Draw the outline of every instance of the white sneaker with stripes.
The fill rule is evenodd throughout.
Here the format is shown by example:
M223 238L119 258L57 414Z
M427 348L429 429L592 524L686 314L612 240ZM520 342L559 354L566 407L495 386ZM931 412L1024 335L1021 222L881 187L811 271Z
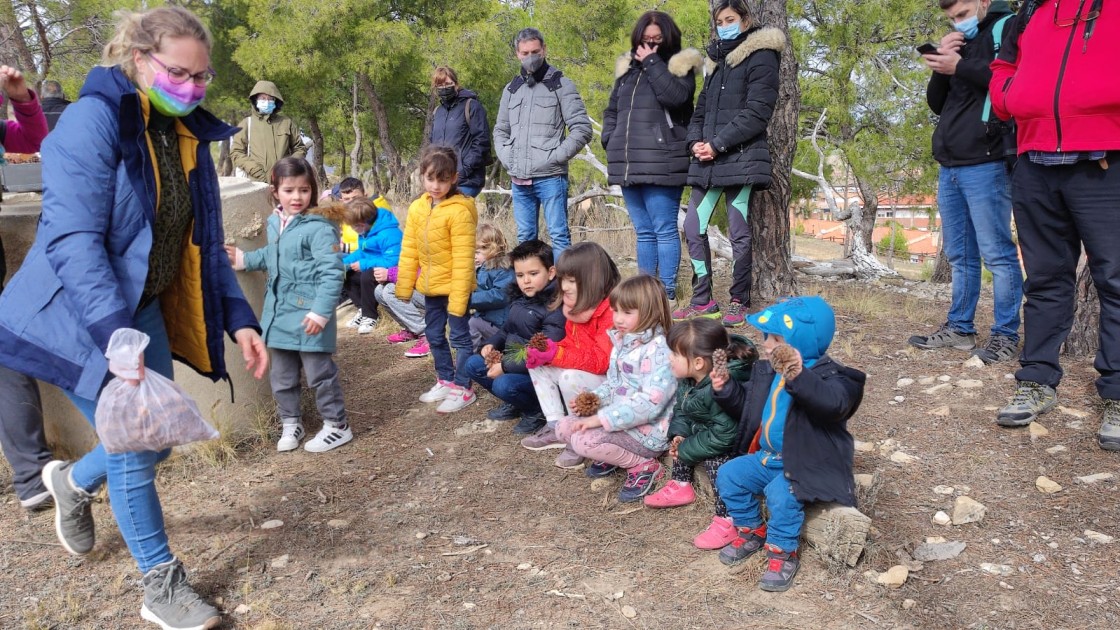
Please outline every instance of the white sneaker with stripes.
M328 451L345 444L349 442L354 438L351 430L347 424L335 425L325 423L321 430L317 433L315 437L308 441L304 445L304 449L309 452L319 453Z

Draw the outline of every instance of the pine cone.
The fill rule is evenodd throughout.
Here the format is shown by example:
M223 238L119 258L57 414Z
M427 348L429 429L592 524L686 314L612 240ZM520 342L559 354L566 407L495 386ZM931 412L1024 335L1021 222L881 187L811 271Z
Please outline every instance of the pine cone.
M794 379L799 375L802 369L802 363L800 355L793 347L787 344L782 344L771 351L770 360L772 365L776 372L783 375L787 381Z
M540 352L548 352L548 337L542 333L538 332L532 336L525 347L534 349Z
M728 356L726 350L721 348L714 351L712 357L712 372L726 373L728 369Z
M598 396L591 392L581 392L575 399L572 404L572 412L576 415L582 417L587 417L596 414L600 407L601 402Z
M502 359L502 353L497 350L492 350L485 356L485 364L488 368L501 363Z

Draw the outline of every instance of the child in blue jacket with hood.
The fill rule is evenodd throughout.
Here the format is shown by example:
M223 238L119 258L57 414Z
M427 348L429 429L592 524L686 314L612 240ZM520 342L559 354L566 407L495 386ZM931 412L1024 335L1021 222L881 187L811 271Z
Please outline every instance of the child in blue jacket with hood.
M398 265L403 235L396 218L388 208L377 207L369 198L360 197L347 203L350 214L354 214L360 222L351 226L358 234L358 247L342 259L346 269L345 285L349 298L359 309L357 315L347 324L347 328L356 328L359 334L367 334L373 331L378 319L378 305L375 295L375 289L380 281L385 281L389 269Z
M720 467L716 485L738 531L738 537L720 551L720 560L727 565L737 564L765 547L770 561L760 580L761 590L777 592L788 590L800 565L797 553L806 503L821 501L856 506L853 472L854 441L845 424L861 403L866 374L833 361L826 353L835 333L835 316L830 306L818 296L787 299L747 318L747 322L763 333L762 359L754 364L750 380L744 383L730 379L725 371L711 374L715 401L728 413L741 419L734 459ZM770 518L764 524L756 494L764 494Z

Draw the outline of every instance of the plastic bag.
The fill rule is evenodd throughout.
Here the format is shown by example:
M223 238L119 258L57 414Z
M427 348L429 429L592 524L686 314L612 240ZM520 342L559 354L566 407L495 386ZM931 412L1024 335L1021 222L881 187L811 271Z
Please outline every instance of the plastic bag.
M175 446L218 438L220 434L204 420L196 404L177 384L152 370L145 370L145 378L137 384L132 384L123 379L135 379L139 374L140 359L150 340L146 334L132 329L118 329L111 337L106 355L109 360L110 371L117 376L107 384L99 398L95 415L96 431L106 451L112 453L144 451L158 451Z

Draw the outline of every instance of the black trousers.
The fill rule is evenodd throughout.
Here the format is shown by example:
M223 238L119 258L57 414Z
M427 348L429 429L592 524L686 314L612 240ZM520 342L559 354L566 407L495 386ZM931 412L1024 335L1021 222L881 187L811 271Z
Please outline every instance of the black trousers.
M1019 160L1012 181L1012 201L1023 261L1027 275L1024 287L1024 343L1016 379L1057 387L1063 374L1059 362L1060 347L1070 332L1075 308L1075 283L1078 260L1084 245L1092 278L1100 300L1099 348L1094 365L1100 375L1096 384L1101 398L1120 399L1120 151L1108 153L1107 168L1101 162L1084 160L1068 166L1043 166L1030 162L1025 155Z
M379 317L378 306L374 292L377 283L373 275L373 269L362 271L347 270L345 285L348 296L354 304L360 308L364 317L376 319Z

